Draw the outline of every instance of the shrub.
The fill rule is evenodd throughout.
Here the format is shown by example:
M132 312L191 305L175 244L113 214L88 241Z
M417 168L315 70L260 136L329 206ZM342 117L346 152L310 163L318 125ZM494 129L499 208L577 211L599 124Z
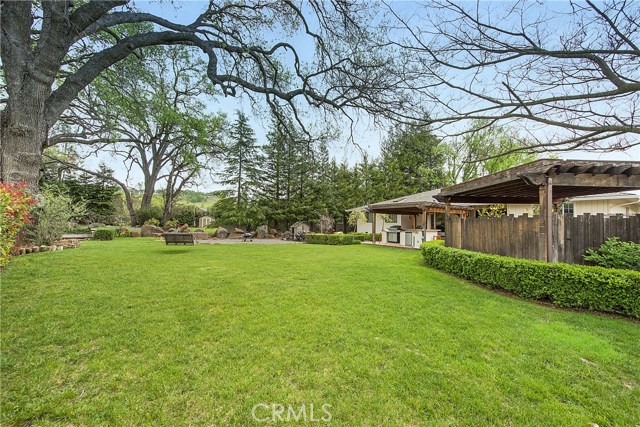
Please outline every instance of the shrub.
M158 219L154 218L150 218L144 222L144 225L149 225L158 226L160 225L160 221Z
M552 263L499 256L445 247L442 243L435 241L426 243L421 246L422 254L428 266L448 272L479 283L488 287L504 289L522 297L550 301L560 306L583 308L626 315L640 319L640 273L631 271L609 269L598 267Z
M372 233L357 232L353 232L351 233L346 233L345 235L351 236L355 239L362 241L372 241ZM376 241L381 241L382 236L381 233L376 233Z
M115 235L118 237L129 237L132 235L127 227L118 227L115 231Z
M0 183L0 267L6 264L9 260L16 237L18 233L30 220L30 212L32 207L36 202L32 195L26 190L26 183L14 184Z
M159 222L156 224L160 224L161 219L162 221L163 213L160 208L151 205L151 207L140 209L136 212L136 220L139 225L145 224L151 219L155 219Z
M345 245L358 244L362 242L356 239L352 236L347 234L332 234L310 233L306 233L305 238L305 243L313 244L336 245Z
M625 242L621 241L616 237L611 237L596 250L588 249L583 258L587 261L591 262L599 266L609 268L626 269L640 271L640 244L632 242Z
M61 238L63 234L68 227L69 222L85 215L86 211L84 204L74 200L67 194L54 187L49 188L45 187L41 191L39 207L36 211L37 220L29 233L37 246L44 245L50 245Z
M111 229L99 229L94 232L93 236L93 240L105 241L112 240L114 240L113 239L115 235L115 231Z
M172 228L176 228L182 225L176 220L169 220L165 222L164 226L167 227Z
M203 215L201 210L194 206L176 206L172 211L170 216L170 220L175 222L179 226L185 224L192 226L197 223L199 217Z

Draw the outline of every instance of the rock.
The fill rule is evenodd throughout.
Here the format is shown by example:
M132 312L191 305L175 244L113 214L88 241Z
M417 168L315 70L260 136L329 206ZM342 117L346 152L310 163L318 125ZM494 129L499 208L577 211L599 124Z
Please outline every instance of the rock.
M131 232L130 235L132 237L141 237L141 232L135 231L133 232Z
M189 231L189 227L188 224L183 224L183 225L179 227L178 232L187 232Z
M216 237L221 238L227 238L229 235L229 233L227 229L223 227L218 227L217 231L216 232Z
M40 247L39 246L35 246L33 247L32 248L32 253L38 253L40 251Z
M203 232L199 232L195 231L196 232L191 232L191 233L194 237L195 240L207 240L211 238L212 237L210 233Z
M55 245L60 247L64 247L68 249L76 248L80 246L80 240L76 239L62 239L55 242L54 243Z
M278 233L276 229L270 229L269 232L270 235L275 237L276 235L277 237Z
M50 248L45 245L41 245L40 248L40 252L44 252L50 250L48 249Z
M25 255L26 253L26 252L25 248L20 248L18 252L20 256L21 255Z
M257 228L255 235L256 238L263 239L269 237L268 231L268 227L266 225L262 225Z
M245 231L241 229L236 227L234 230L234 233L240 234L244 234L245 232Z
M162 228L152 225L150 225L146 224L141 227L141 231L140 232L142 237L154 237L154 234L161 234L165 232Z

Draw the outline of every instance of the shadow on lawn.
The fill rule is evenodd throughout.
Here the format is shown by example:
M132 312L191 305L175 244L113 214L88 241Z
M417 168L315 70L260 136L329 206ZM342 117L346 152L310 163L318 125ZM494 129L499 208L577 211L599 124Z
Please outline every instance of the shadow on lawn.
M174 249L157 250L156 253L163 255L170 255L185 254L189 253L187 247L183 247L185 248L176 249L178 248Z

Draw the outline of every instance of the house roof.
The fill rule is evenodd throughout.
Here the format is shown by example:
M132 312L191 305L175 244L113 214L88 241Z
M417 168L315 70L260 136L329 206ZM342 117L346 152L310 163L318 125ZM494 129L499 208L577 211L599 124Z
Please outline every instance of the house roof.
M541 159L532 162L479 178L445 188L434 197L439 200L454 203L500 203L521 204L538 203L540 187L551 183L554 202L573 197L610 193L618 191L640 189L640 161L622 161Z
M424 210L430 208L437 210L444 210L445 205L433 197L441 191L441 189L434 190L418 193L408 195L367 205L356 208L349 209L348 212L358 209L365 211L370 211L374 210L381 213L402 214L419 214ZM473 210L473 207L467 204L458 204L451 206L452 211Z
M594 195L578 196L566 199L570 201L589 200L618 200L631 199L640 200L640 194L638 194L627 192L619 192L617 193L609 193Z

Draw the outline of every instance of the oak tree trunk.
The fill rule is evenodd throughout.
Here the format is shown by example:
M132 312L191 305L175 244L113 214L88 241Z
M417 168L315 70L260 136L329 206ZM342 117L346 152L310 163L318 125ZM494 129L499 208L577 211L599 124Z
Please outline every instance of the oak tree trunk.
M0 116L0 172L2 181L10 183L25 182L30 190L37 191L40 174L42 153L45 145L48 130L44 117L44 102L49 93L48 87L30 81L24 86L19 100L10 100L9 104Z

